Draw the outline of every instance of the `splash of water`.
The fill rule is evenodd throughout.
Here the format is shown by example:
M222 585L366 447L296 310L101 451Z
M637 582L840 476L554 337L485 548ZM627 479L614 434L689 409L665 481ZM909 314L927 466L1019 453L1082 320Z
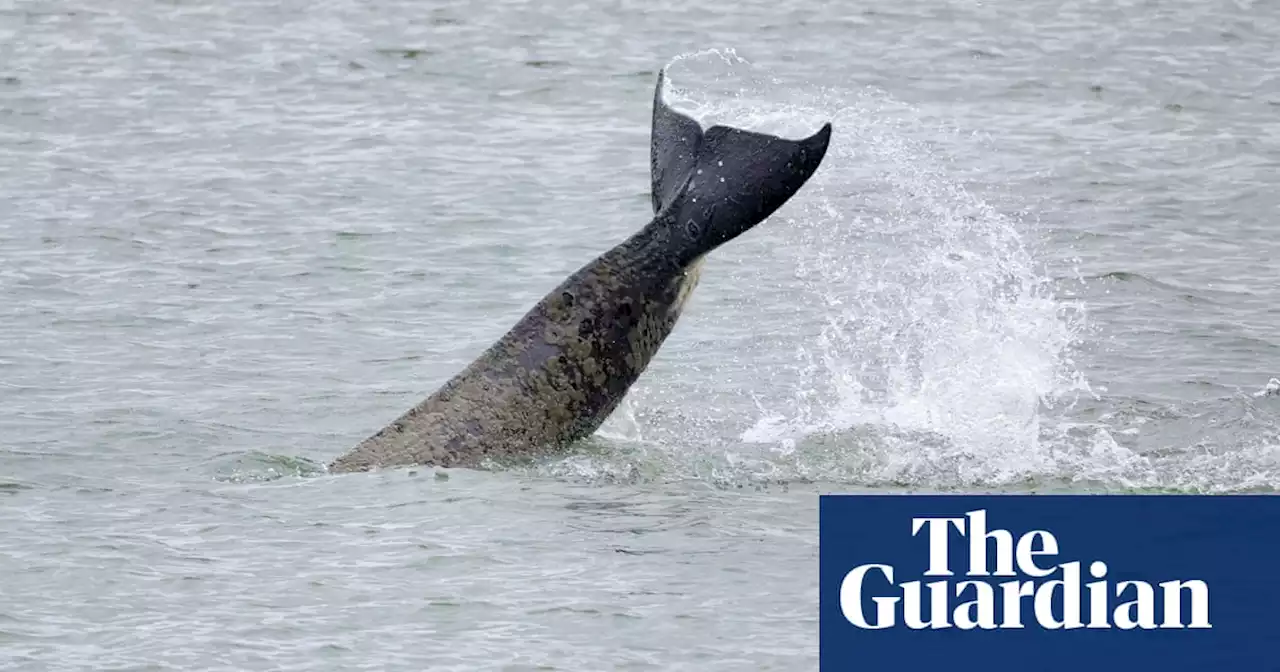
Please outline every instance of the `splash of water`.
M785 259L797 272L784 297L817 323L816 337L797 328L795 382L790 395L759 402L759 417L737 439L770 448L770 454L728 451L723 467L865 483L956 485L1009 482L1058 472L1061 460L1045 439L1044 411L1089 388L1070 355L1084 325L1082 308L1056 299L1018 222L956 183L933 144L954 140L960 135L926 127L886 96L870 90L793 89L762 74L733 51L707 50L677 58L669 68L668 100L708 125L722 123L796 138L807 134L828 118L837 130L822 169L785 213L788 229L782 240L771 240L766 254ZM1131 458L1120 448L1113 457L1123 463Z
M696 356L682 359L671 344L663 351L670 365L640 382L600 436L613 444L607 452L555 462L543 473L592 480L692 479L727 487L780 482L839 483L839 487L1024 490L1230 491L1273 489L1280 471L1276 434L1257 434L1254 421L1240 445L1221 450L1138 451L1123 420L1114 418L1114 402L1097 398L1074 358L1094 330L1081 303L1062 299L1039 264L1035 222L1001 201L997 169L979 194L955 177L991 159L977 138L925 121L916 111L873 89L779 82L730 50L706 50L675 59L669 67L667 99L706 125L723 123L797 139L831 119L836 130L824 164L802 191L764 226L716 252L724 267L703 275L703 301L714 282L737 288L730 309L697 302L682 320L699 333L740 334L743 313L759 317L746 332L771 332L762 347L747 337L727 349L709 336L710 367ZM745 408L720 402L735 395L754 400ZM794 278L777 278L778 268L794 268ZM726 379L746 368L746 382Z

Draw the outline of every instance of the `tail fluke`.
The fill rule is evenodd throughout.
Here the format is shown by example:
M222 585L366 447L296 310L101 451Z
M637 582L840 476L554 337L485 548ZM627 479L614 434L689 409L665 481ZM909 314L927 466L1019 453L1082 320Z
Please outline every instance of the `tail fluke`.
M696 120L676 111L666 104L663 98L663 91L665 80L665 69L659 72L654 98L651 137L651 172L653 209L655 214L676 197L692 170L704 133Z
M660 72L655 93L651 145L652 202L655 213L661 212L678 228L674 233L693 240L699 256L745 232L768 217L790 199L811 177L823 160L829 144L832 128L829 122L809 138L795 140L718 125L703 131L696 121L668 106L662 98L666 72Z

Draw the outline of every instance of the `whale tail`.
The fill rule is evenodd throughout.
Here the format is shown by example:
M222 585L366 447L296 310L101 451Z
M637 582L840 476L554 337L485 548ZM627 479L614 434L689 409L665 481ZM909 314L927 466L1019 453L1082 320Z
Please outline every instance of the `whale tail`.
M658 217L684 245L690 261L747 231L781 207L809 180L826 155L832 128L829 122L808 138L796 140L719 125L703 131L697 121L667 105L663 97L665 70L659 73L654 99L651 139L652 207Z

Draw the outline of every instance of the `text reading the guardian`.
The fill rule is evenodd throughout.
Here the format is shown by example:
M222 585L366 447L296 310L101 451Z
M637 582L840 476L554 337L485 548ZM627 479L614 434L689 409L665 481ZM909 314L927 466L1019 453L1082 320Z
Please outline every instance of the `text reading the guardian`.
M840 608L845 618L858 628L879 629L894 627L900 610L903 623L911 629L958 627L963 629L1023 628L1022 616L1026 603L1032 604L1031 615L1042 628L1113 628L1123 628L1210 628L1208 588L1202 580L1160 582L1160 594L1146 581L1121 581L1112 586L1106 579L1108 565L1099 559L1089 563L1089 575L1096 580L1083 585L1088 594L1082 599L1081 561L1077 560L1053 564L1059 552L1058 540L1048 530L1033 530L1016 538L1006 529L987 530L985 510L975 510L957 518L927 517L911 518L911 535L927 532L929 566L922 574L927 577L954 577L948 554L950 527L967 540L967 564L963 576L970 580L914 580L894 585L894 566L883 564L861 564L846 574L840 586ZM863 594L895 594L872 597L876 613L875 623L868 622L863 610ZM1183 620L1181 593L1184 589L1190 591L1191 616L1189 625ZM1088 603L1088 623L1082 622L1081 602ZM1156 624L1156 605L1163 602L1163 620ZM994 585L981 578L1010 577ZM1132 597L1112 608L1112 592L1115 598ZM1000 621L995 620L997 599L1002 607ZM967 598L953 609L951 597ZM929 616L923 616L927 599ZM1061 579L1047 580L1060 572ZM989 541L995 553L989 557ZM1062 607L1058 617L1055 606ZM1018 581L1020 575L1031 578Z
M820 657L822 670L978 669L1003 670L1153 669L1170 670L1236 669L1280 670L1280 584L1275 572L1280 556L1280 496L886 496L822 496L820 506Z

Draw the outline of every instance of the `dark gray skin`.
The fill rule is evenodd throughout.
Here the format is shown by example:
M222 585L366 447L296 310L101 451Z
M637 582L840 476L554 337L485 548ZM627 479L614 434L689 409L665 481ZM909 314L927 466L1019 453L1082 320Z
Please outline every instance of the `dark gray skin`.
M660 72L655 93L651 146L653 219L640 231L578 270L542 299L505 335L435 393L329 465L333 473L412 465L477 468L490 459L495 463L551 454L593 433L617 407L673 329L690 292L697 283L699 263L706 254L765 220L803 186L824 159L831 133L830 122L809 138L795 141L718 125L703 132L697 122L667 106L662 97L664 74Z

